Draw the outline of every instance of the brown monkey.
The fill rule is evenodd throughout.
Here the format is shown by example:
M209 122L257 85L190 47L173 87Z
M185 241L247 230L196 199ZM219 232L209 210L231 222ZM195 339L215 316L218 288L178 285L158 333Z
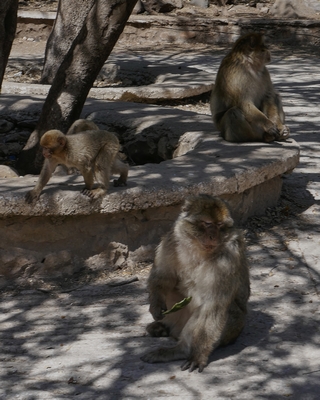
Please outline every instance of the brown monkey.
M73 135L73 134L89 130L99 130L99 128L93 121L85 119L79 119L74 122L69 129L66 134L67 135ZM76 174L78 170L76 169L78 168L68 168L64 165L60 165L60 168L68 175ZM57 172L60 176L60 172L59 165L55 172L56 174Z
M119 152L113 161L111 170L112 174L119 174L120 176L118 179L113 181L115 187L119 186L126 185L127 178L128 174L128 165L122 162L120 158L119 159ZM93 121L85 119L79 119L74 122L68 130L66 135L71 135L90 130L94 130L98 132L99 128ZM75 168L66 168L67 175L68 174L74 173Z
M289 135L289 129L284 123L285 118L280 96L275 90L271 81L269 73L265 65L270 61L270 53L265 44L262 34L250 33L239 38L227 56L223 59L217 74L215 85L211 95L210 106L214 123L224 139L231 142L247 142L254 141L271 142L275 140L285 140Z
M240 232L233 228L233 221L226 205L221 199L205 195L200 195L186 200L181 212L171 231L163 239L157 249L154 263L148 281L150 311L155 321L147 326L147 332L152 336L171 336L179 340L175 347L158 349L143 356L142 360L150 363L165 362L172 360L186 359L180 369L192 371L198 369L200 373L207 364L210 353L220 345L225 345L236 340L244 325L250 291L249 274L246 257L244 240ZM192 297L191 302L179 311L165 316L161 313L186 297Z
M89 130L84 132L71 135L64 135L60 130L50 130L41 137L40 144L43 149L43 154L45 161L38 180L34 188L26 194L26 201L30 204L33 200L38 199L42 190L49 180L57 165L62 164L68 167L76 167L84 177L85 187L82 193L92 198L97 198L106 193L109 183L110 176L112 171L114 162L119 150L119 142L116 136L110 132L98 130ZM94 177L98 183L98 188L93 189ZM123 178L120 176L119 180Z

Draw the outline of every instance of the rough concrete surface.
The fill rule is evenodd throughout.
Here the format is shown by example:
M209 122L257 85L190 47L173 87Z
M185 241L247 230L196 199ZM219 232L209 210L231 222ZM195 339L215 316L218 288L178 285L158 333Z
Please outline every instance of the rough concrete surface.
M303 55L292 53L273 60L270 66L271 75L282 95L292 136L301 146L300 163L291 174L284 178L282 204L287 204L281 212L296 210L293 218L275 219L266 226L261 219L247 229L248 252L251 268L251 295L246 326L236 343L213 352L208 366L202 374L179 371L180 362L150 365L142 362L139 356L162 343L173 342L169 340L146 337L143 330L150 320L145 285L146 274L140 273L138 281L124 286L114 287L98 281L71 291L55 292L37 290L5 291L2 295L0 307L1 346L0 361L0 399L211 399L278 399L319 400L320 386L320 321L319 298L320 264L319 250L320 234L319 209L320 205L319 118L319 57L307 54ZM205 70L213 68L214 56L187 53L190 65L200 63Z

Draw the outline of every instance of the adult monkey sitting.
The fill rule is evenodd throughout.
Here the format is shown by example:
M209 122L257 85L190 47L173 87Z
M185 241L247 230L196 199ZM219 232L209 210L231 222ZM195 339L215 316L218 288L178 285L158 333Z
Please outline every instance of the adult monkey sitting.
M204 194L186 199L181 212L173 227L163 239L157 249L154 263L148 281L150 311L155 321L147 325L147 332L153 337L172 336L178 340L176 346L159 348L141 357L143 361L151 363L165 362L175 360L185 360L180 369L192 371L197 369L201 373L207 364L210 353L220 345L227 345L236 339L244 327L247 310L247 303L250 293L250 285L245 243L241 232L233 227L233 221L226 203L218 198ZM166 314L174 304L188 298L191 302L177 312Z
M211 95L210 106L214 123L224 139L231 142L271 142L277 140L284 140L289 137L289 129L284 123L285 119L280 96L275 90L271 81L266 65L271 59L269 51L265 45L263 35L259 33L250 33L241 37L237 40L229 53L222 61L218 71L214 88Z

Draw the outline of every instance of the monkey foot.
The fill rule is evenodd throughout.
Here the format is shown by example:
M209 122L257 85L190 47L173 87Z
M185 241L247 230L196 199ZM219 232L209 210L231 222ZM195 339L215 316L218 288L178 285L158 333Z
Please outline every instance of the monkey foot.
M206 363L191 361L187 360L189 361L187 361L181 365L181 369L182 371L189 370L187 371L192 372L197 369L198 369L198 372L201 373L205 367L206 365Z
M106 193L106 190L102 188L98 188L96 189L84 189L80 192L84 195L87 196L92 199L96 199L102 196Z
M146 329L150 336L155 337L168 337L170 334L170 329L166 325L161 322L157 321L154 321L148 325Z
M116 178L113 182L114 187L127 186L127 183L119 178L119 179L116 180Z

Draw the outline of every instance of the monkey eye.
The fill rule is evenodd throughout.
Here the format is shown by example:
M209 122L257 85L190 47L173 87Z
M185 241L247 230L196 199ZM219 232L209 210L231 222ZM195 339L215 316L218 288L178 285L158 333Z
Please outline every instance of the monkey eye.
M202 221L203 225L206 227L211 227L213 225L212 221Z

